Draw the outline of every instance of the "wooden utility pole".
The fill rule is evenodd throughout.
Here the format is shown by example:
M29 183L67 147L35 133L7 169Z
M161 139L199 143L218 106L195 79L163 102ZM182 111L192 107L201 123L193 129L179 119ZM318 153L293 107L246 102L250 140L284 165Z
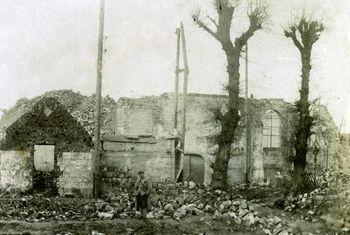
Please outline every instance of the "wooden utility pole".
M95 198L100 196L102 179L100 169L100 139L101 117L101 97L102 83L103 49L103 45L104 23L104 16L105 0L100 0L99 24L98 48L97 63L97 68L96 91L96 100L95 121L94 144L94 161L95 165L94 174L94 183L93 187L94 191L94 196Z
M185 37L184 28L182 21L181 24L181 34L182 44L183 58L184 72L183 91L183 99L182 116L183 120L182 121L182 135L181 148L183 152L183 155L185 152L185 145L186 125L186 120L187 100L187 95L188 77L189 71L187 57L187 53Z
M177 38L176 57L175 77L174 97L174 129L177 130L178 122L178 100L179 80L179 75L181 72L180 67L179 69L180 43L181 32L180 28L177 28L175 33L176 33ZM176 137L175 142L175 172L175 180L177 180L179 176L180 168L181 156L181 152L177 149L179 141Z
M180 149L176 148L175 153L175 181L179 181L181 177L180 178L183 168L183 158L185 151L185 146L186 124L186 117L187 101L188 77L189 71L187 57L187 51L185 38L184 27L182 21L179 26L181 27L176 29L177 39L176 63L175 75L175 82L174 105L174 128L177 129L178 123L178 100L179 78L179 74L183 72L184 73L183 88L183 92L182 96L183 100L182 105L182 119L181 136ZM180 45L182 48L183 60L183 64L184 68L182 69L179 68L180 52ZM178 147L178 141L175 141L175 146ZM181 39L181 44L180 42Z
M179 75L181 71L180 72L179 65L180 46L180 37L181 32L180 28L177 28L175 33L176 33L177 37L177 41L176 60L175 77L175 81L174 100L174 128L177 129L177 124L178 118L177 120L178 112L178 98L179 80Z
M251 162L251 122L249 105L248 88L248 42L246 43L245 52L245 99L246 105L245 103L246 115L246 165L245 169L246 177L246 183L249 183L250 178Z

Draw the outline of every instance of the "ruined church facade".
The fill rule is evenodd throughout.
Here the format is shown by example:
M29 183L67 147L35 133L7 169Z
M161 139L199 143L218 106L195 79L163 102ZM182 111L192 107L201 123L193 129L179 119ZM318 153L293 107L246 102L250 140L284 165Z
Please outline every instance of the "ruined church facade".
M220 124L214 121L209 107L220 106L225 113L226 95L190 94L187 97L186 130L184 155L178 153L181 140L181 129L183 120L182 107L183 98L180 94L177 115L174 111L174 94L166 93L159 96L147 96L139 98L121 98L116 102L109 97L103 104L101 150L100 164L103 181L103 189L107 192L112 189L136 176L139 170L144 170L147 178L154 182L173 182L179 179L210 185L212 174L211 166L215 159L215 153L217 149L216 138L220 132ZM41 151L34 149L35 145L49 145L41 147L47 148L54 145L53 158L55 172L59 172L63 177L59 177L56 186L61 194L77 187L88 195L92 191L92 155L88 150L93 148L90 135L93 139L94 115L94 97L84 97L72 91L55 91L38 98L19 103L0 119L0 125L6 134L1 139L0 168L0 189L10 183L14 187L26 189L33 186L36 178L34 172L38 170L35 164L35 155ZM288 177L292 168L294 126L297 116L293 105L280 99L257 99L251 98L246 101L241 99L241 120L233 142L228 168L228 184L233 185L249 182L276 185L284 177ZM339 139L336 126L326 108L318 103L311 111L317 119L310 142L310 149L307 157L308 170L320 174L324 171L336 166ZM60 107L56 113L69 117L69 122L78 128L63 128L57 118L50 119L53 114L38 109L43 103L45 107ZM82 143L84 135L90 141L82 150L67 149L73 143ZM22 121L31 120L33 115L44 118L29 122ZM177 116L177 129L173 124ZM21 157L24 150L28 156ZM21 164L24 158L27 164ZM247 133L248 122L250 127ZM18 176L19 180L13 180Z
M126 151L139 151L133 147L135 140L142 140L146 146L148 137L155 146L154 151L164 153L157 155L145 152L142 158L138 161L148 175L155 180L176 179L181 171L183 180L191 180L199 183L210 184L212 172L211 165L215 158L216 145L215 138L220 131L220 125L214 121L211 113L207 108L211 106L225 103L227 96L222 95L188 94L187 101L185 151L181 159L176 159L175 136L181 136L182 114L182 96L179 97L179 110L177 114L178 124L177 130L174 129L174 96L170 92L159 96L152 96L135 99L129 98L121 98L117 103L115 111L115 118L114 135L123 136L130 140L122 142L124 146L132 146L128 150L122 149L123 154L128 158ZM237 131L235 139L232 145L231 155L228 168L228 183L232 185L245 183L245 182L277 184L279 178L289 176L292 169L293 143L293 124L296 120L296 114L292 104L285 102L281 99L258 99L250 98L247 107L242 99L242 117L240 127ZM318 147L316 168L327 168L332 160L332 154L336 152L336 141L329 136L319 133L315 139L330 143L326 146L322 145ZM321 112L323 117L327 122L327 127L331 133L336 130L335 125L327 110L324 106L319 106L317 112ZM314 156L311 150L308 158L312 167ZM131 166L120 160L119 164L135 169L135 164ZM247 137L247 120L245 116L249 117L250 129ZM143 165L142 162L151 161L151 163ZM243 110L247 110L248 115L244 115ZM114 152L115 159L119 153ZM113 143L106 138L107 143ZM108 153L108 147L103 150ZM156 157L159 161L152 161Z

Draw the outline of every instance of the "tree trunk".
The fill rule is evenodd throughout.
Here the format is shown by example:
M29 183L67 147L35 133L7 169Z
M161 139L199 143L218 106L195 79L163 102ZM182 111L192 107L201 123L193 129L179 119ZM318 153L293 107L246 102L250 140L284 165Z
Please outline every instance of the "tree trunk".
M302 162L300 162L294 161L293 182L293 184L292 188L293 192L299 192L303 191L304 187L305 171L305 164Z
M225 145L220 148L219 148L218 152L216 156L215 162L213 166L213 172L211 186L214 188L222 189L226 189L227 187L227 172L228 168L229 156L231 149L231 143L226 143Z
M295 144L296 156L294 162L293 185L292 190L295 192L300 192L305 190L305 177L306 157L308 150L308 140L311 134L311 129L313 120L310 114L309 107L310 109L310 104L308 99L309 95L309 79L311 67L310 57L311 53L311 48L305 48L301 54L302 58L302 83L300 93L300 99L297 103L297 108L299 115L299 121L296 132L296 140Z
M228 61L227 67L227 71L229 76L229 82L227 87L229 95L229 100L227 106L228 110L221 120L221 127L222 129L218 141L218 145L219 147L213 167L213 174L211 186L215 188L227 189L227 172L231 149L231 145L234 139L234 134L239 121L239 62L240 50L233 46L230 41L222 44L223 50L224 50Z

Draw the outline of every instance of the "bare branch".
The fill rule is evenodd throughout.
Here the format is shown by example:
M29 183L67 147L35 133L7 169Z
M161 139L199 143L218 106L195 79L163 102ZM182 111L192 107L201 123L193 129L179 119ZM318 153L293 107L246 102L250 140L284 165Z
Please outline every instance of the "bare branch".
M268 16L267 11L267 5L265 4L256 4L250 3L248 8L249 26L248 30L242 34L239 38L236 39L235 44L239 46L239 47L243 47L247 42L254 34L258 30L262 29L263 24L266 20Z
M304 17L303 16L298 25L298 30L300 33L302 37L302 40L305 48L307 46L311 46L319 39L321 32L325 31L324 30L324 27L322 23L316 20L309 20Z
M224 117L224 115L222 111L224 109L225 105L225 101L223 100L217 100L219 101L208 103L206 103L202 108L208 112L213 116L214 121L222 121Z
M303 15L300 19L296 19L294 23L289 26L284 32L286 37L292 39L297 48L301 51L307 48L309 48L310 49L313 45L319 38L321 34L324 30L324 25L320 21L308 19ZM301 38L301 42L297 37L297 33L299 33Z
M216 32L211 29L202 21L200 19L201 12L199 8L198 10L193 13L192 16L193 19L196 24L201 28L213 36L214 38L219 39L218 34L217 36L217 32Z
M211 17L208 15L207 14L207 18L216 26L217 29L218 25L218 24L215 19Z
M289 29L284 31L284 33L287 38L290 38L294 41L293 42L297 48L298 48L300 52L301 51L303 50L303 46L299 41L296 34L296 27L294 26L290 26Z

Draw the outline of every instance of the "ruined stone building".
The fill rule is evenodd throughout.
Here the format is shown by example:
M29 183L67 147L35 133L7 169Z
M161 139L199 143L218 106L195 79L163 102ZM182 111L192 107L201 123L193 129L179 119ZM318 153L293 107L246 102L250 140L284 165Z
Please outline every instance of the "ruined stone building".
M123 159L119 164L135 170L145 168L147 175L155 180L167 179L174 179L177 175L172 135L174 135L174 96L168 93L160 96L145 97L137 99L125 98L119 99L116 106L114 134L128 137L127 140L121 141L106 138L104 146L106 165L110 165L109 159ZM285 102L281 99L249 99L248 110L251 122L251 134L247 152L246 127L244 117L236 136L236 140L232 147L232 156L229 162L228 179L230 184L239 184L245 182L247 167L249 173L248 177L251 182L269 182L276 185L278 176L288 176L292 168L291 157L293 153L293 124L296 120L296 114L292 104ZM215 137L220 131L219 124L215 123L207 107L211 105L223 104L227 100L227 96L219 95L189 94L187 100L185 155L181 163L184 179L207 184L211 182L211 165L214 159L216 145ZM323 169L327 167L337 151L338 143L336 127L326 108L317 104L311 112L320 119L314 128L315 134L310 143L318 152L310 150L308 157L309 163L309 169ZM178 118L180 128L182 120L181 108L182 104L180 98ZM110 152L113 147L114 153ZM143 142L142 146L138 141Z
M5 188L12 187L24 190L34 189L39 191L48 190L52 191L53 193L69 191L76 187L87 194L92 190L92 170L93 172L90 150L92 147L92 138L76 119L73 118L69 113L55 98L46 97L41 99L36 103L32 107L13 122L5 129L5 134L0 147L0 187Z
M103 99L102 126L102 150L101 162L105 189L121 180L125 174L135 175L140 170L145 170L145 175L152 181L173 181L181 174L183 180L191 180L201 184L209 184L211 180L211 165L214 160L216 148L215 139L221 128L213 119L207 107L226 103L227 97L223 95L189 94L187 100L185 151L183 159L177 154L175 143L179 138L178 131L174 129L174 97L170 92L159 96L151 96L139 98L121 98L116 102L108 97ZM92 147L91 137L94 124L94 97L87 97L71 91L64 90L51 92L32 100L23 100L5 114L0 121L3 132L1 143L0 164L0 187L10 184L25 188L35 185L36 171L40 170L57 172L54 183L60 193L69 192L76 188L88 194L92 191L92 156L89 151ZM248 110L251 129L247 137L247 123L244 100L242 98L242 119L232 149L232 154L229 162L228 179L230 184L245 183L247 170L249 181L259 183L263 182L275 184L281 176L287 176L292 168L291 157L293 153L293 124L297 118L292 104L285 102L281 99L258 99L250 98L248 102ZM309 165L308 169L318 171L332 167L336 159L338 140L336 127L326 108L321 105L315 105L312 112L319 120L314 128L315 135L311 139L308 159ZM178 117L178 128L182 123L182 99L180 95ZM54 157L47 160L48 152ZM26 185L16 184L17 179ZM9 179L14 176L19 177L14 180Z

